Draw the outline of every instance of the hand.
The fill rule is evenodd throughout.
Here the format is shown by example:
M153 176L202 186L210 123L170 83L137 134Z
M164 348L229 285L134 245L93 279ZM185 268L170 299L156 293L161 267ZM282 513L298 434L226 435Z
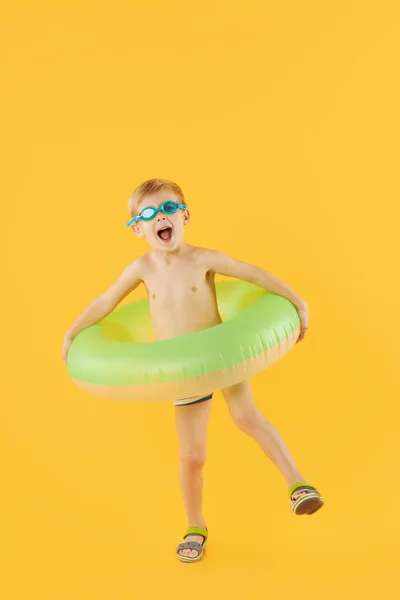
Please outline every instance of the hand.
M65 335L62 350L62 356L63 360L67 365L67 357L70 346L73 340L67 335Z
M299 315L300 319L300 334L298 338L296 343L297 343L302 340L303 340L307 332L309 325L309 314L308 305L306 304L302 304L301 306L297 307L297 311Z

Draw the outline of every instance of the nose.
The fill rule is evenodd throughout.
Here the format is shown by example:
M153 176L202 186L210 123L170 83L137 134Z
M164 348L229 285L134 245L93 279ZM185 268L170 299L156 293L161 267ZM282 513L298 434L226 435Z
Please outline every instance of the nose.
M166 218L166 216L162 213L158 213L157 217L157 221L165 220Z

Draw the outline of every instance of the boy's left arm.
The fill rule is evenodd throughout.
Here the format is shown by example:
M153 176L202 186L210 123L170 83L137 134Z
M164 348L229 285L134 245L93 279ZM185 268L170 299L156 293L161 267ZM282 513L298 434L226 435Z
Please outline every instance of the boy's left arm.
M207 261L209 264L209 271L236 278L247 281L278 295L282 296L289 300L297 309L301 323L301 328L299 337L297 342L301 341L304 337L307 331L309 324L309 314L307 302L298 295L286 284L271 273L259 267L246 263L214 250L209 250L207 254Z

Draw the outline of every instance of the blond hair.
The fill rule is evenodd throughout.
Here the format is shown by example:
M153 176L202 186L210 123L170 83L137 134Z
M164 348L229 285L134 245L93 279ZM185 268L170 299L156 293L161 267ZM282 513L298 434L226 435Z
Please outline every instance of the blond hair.
M146 197L163 190L175 193L175 195L179 198L181 203L185 203L184 195L179 185L169 180L161 179L149 179L138 186L132 193L128 201L128 211L133 218L137 215L137 209L142 200Z

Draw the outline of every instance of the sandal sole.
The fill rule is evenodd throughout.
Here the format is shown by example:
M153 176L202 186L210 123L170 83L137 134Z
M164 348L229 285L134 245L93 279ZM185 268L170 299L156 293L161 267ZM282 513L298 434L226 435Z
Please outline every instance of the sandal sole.
M300 516L306 514L311 515L318 511L324 504L323 500L319 497L315 496L311 497L303 496L304 499L298 503L295 509L292 509L295 514Z

